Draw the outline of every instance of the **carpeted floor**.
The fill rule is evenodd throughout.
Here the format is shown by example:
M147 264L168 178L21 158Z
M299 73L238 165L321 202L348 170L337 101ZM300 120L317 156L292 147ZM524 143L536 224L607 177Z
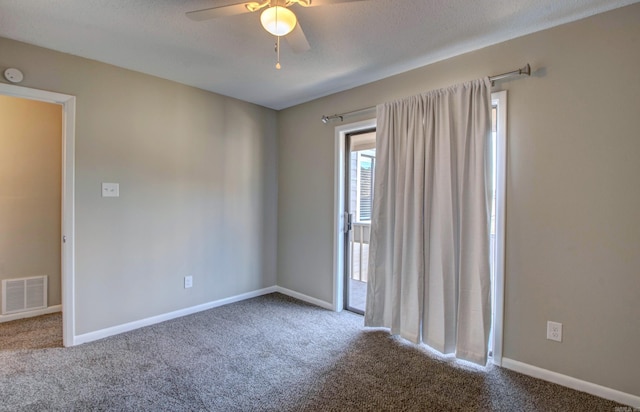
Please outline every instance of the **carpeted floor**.
M613 411L619 404L492 366L484 369L433 354L428 349L408 344L384 331L362 328L362 317L348 312L337 313L314 307L277 293L213 309L72 348L61 348L61 324L59 315L0 324L0 411L357 411L401 410L408 411Z
M56 313L5 323L0 323L0 351L23 350L34 349L63 348L62 329L62 317L61 313Z

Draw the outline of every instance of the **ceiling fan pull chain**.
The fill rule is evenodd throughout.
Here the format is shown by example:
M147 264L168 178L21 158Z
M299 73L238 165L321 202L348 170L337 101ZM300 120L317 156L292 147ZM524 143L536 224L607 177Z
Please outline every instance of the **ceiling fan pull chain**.
M276 36L276 47L275 45L277 57L276 69L281 69L280 60L280 36Z

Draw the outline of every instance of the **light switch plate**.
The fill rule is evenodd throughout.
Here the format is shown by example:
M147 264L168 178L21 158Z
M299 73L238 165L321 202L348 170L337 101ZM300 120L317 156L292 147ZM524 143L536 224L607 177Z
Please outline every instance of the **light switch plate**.
M119 197L119 184L117 183L102 183L102 197Z

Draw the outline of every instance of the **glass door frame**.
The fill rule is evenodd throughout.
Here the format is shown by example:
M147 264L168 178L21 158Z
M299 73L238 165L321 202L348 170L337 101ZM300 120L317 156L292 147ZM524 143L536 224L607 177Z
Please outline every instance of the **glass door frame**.
M335 311L341 312L345 307L345 232L344 234L346 219L345 213L345 198L344 194L345 188L346 141L349 134L355 134L376 128L376 118L365 120L348 124L336 126L334 130L334 208L333 231L333 298L332 306Z
M344 282L343 287L343 307L349 311L363 315L365 311L350 304L351 290L351 274L352 265L351 244L354 237L353 225L356 221L356 210L351 211L351 185L352 181L351 170L351 154L358 151L351 151L351 141L352 137L364 134L375 132L375 127L361 129L346 134L344 141L344 191L344 244L343 254L344 258L343 275ZM360 262L360 271L362 271L362 259Z

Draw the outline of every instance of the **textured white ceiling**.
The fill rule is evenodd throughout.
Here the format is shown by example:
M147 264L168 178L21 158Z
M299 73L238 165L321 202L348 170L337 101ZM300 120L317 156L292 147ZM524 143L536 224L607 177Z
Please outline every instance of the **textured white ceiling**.
M150 74L276 109L281 109L506 40L637 2L633 0L373 0L305 8L298 5L292 6L309 40L311 51L295 55L284 41L281 48L282 70L275 70L274 39L261 28L258 13L249 13L196 23L185 17L185 12L240 2L233 0L0 0L0 36L10 38Z

